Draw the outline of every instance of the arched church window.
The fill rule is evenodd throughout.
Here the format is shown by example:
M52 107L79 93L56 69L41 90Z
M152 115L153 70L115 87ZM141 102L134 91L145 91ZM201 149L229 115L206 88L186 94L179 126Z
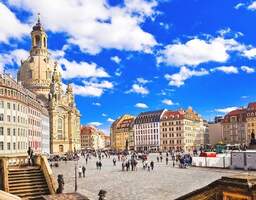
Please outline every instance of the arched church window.
M44 47L46 47L46 40L45 36L43 40L44 44Z
M41 47L41 44L40 37L41 36L37 35L35 37L35 43L36 47Z
M63 134L64 136L63 131L63 119L62 118L58 118L57 129L58 129L57 133L58 131L58 139L64 139Z

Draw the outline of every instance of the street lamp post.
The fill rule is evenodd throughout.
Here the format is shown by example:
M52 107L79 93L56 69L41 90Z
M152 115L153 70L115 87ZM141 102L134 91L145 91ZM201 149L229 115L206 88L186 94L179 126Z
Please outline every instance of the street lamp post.
M75 193L77 190L77 161L75 164Z

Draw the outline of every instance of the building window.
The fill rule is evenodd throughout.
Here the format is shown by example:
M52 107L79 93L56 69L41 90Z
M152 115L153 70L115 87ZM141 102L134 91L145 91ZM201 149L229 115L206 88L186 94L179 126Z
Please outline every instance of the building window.
M0 127L0 135L4 135L4 128L2 127Z
M0 150L4 150L4 143L2 142L0 142Z
M10 109L10 103L7 103L7 108Z
M13 132L14 137L16 134L16 129L14 127Z
M7 135L11 135L11 129L9 128L7 128Z
M16 147L16 143L13 143L13 148L15 151Z
M7 115L7 121L10 122L11 120L11 116L9 115Z
M7 144L7 150L10 150L11 148L10 149L11 145L9 141Z
M63 139L63 119L61 118L58 119L58 125L57 123L58 132L57 130L58 134L58 139Z
M4 101L0 101L0 108L4 108Z
M4 121L4 114L0 114L0 121Z

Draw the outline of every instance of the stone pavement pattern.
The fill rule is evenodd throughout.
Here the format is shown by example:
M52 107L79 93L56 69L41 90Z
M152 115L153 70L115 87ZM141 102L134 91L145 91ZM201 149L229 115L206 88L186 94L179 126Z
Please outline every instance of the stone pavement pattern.
M103 189L107 191L106 199L113 200L165 200L169 199L171 200L202 187L223 176L235 175L240 173L249 174L246 172L217 169L196 168L192 167L187 169L181 169L177 167L173 168L171 162L167 167L165 162L157 163L155 154L151 154L149 157L149 161L153 160L155 163L155 169L149 172L142 169L141 160L139 163L138 170L126 172L121 171L121 162L117 162L117 166L113 166L112 160L113 156L109 159L106 158L102 159L103 166L101 171L97 171L96 166L96 158L89 159L87 167L84 158L80 158L78 162L78 166L86 166L86 178L78 178L78 192L86 196L91 200L97 200L99 190ZM58 174L63 174L65 183L64 188L64 192L74 192L75 173L74 172L76 161L68 161L67 163L63 162L60 163L60 167L56 168L54 166L53 171L56 178ZM248 173L256 175L255 171Z

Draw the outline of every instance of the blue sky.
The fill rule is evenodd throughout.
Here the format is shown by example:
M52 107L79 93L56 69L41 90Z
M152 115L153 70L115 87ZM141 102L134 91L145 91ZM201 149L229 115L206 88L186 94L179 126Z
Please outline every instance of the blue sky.
M41 15L41 20L48 34L48 46L53 58L57 60L63 75L63 83L72 83L76 97L77 105L82 115L81 124L92 123L107 131L113 120L125 113L136 115L143 111L165 108L170 109L186 108L190 105L207 120L240 106L246 106L248 102L254 101L256 94L254 85L256 81L256 31L254 24L256 17L256 1L227 0L94 0L4 0L0 0L0 69L15 75L21 60L26 58L31 44L30 35L31 27L35 22L38 11Z

